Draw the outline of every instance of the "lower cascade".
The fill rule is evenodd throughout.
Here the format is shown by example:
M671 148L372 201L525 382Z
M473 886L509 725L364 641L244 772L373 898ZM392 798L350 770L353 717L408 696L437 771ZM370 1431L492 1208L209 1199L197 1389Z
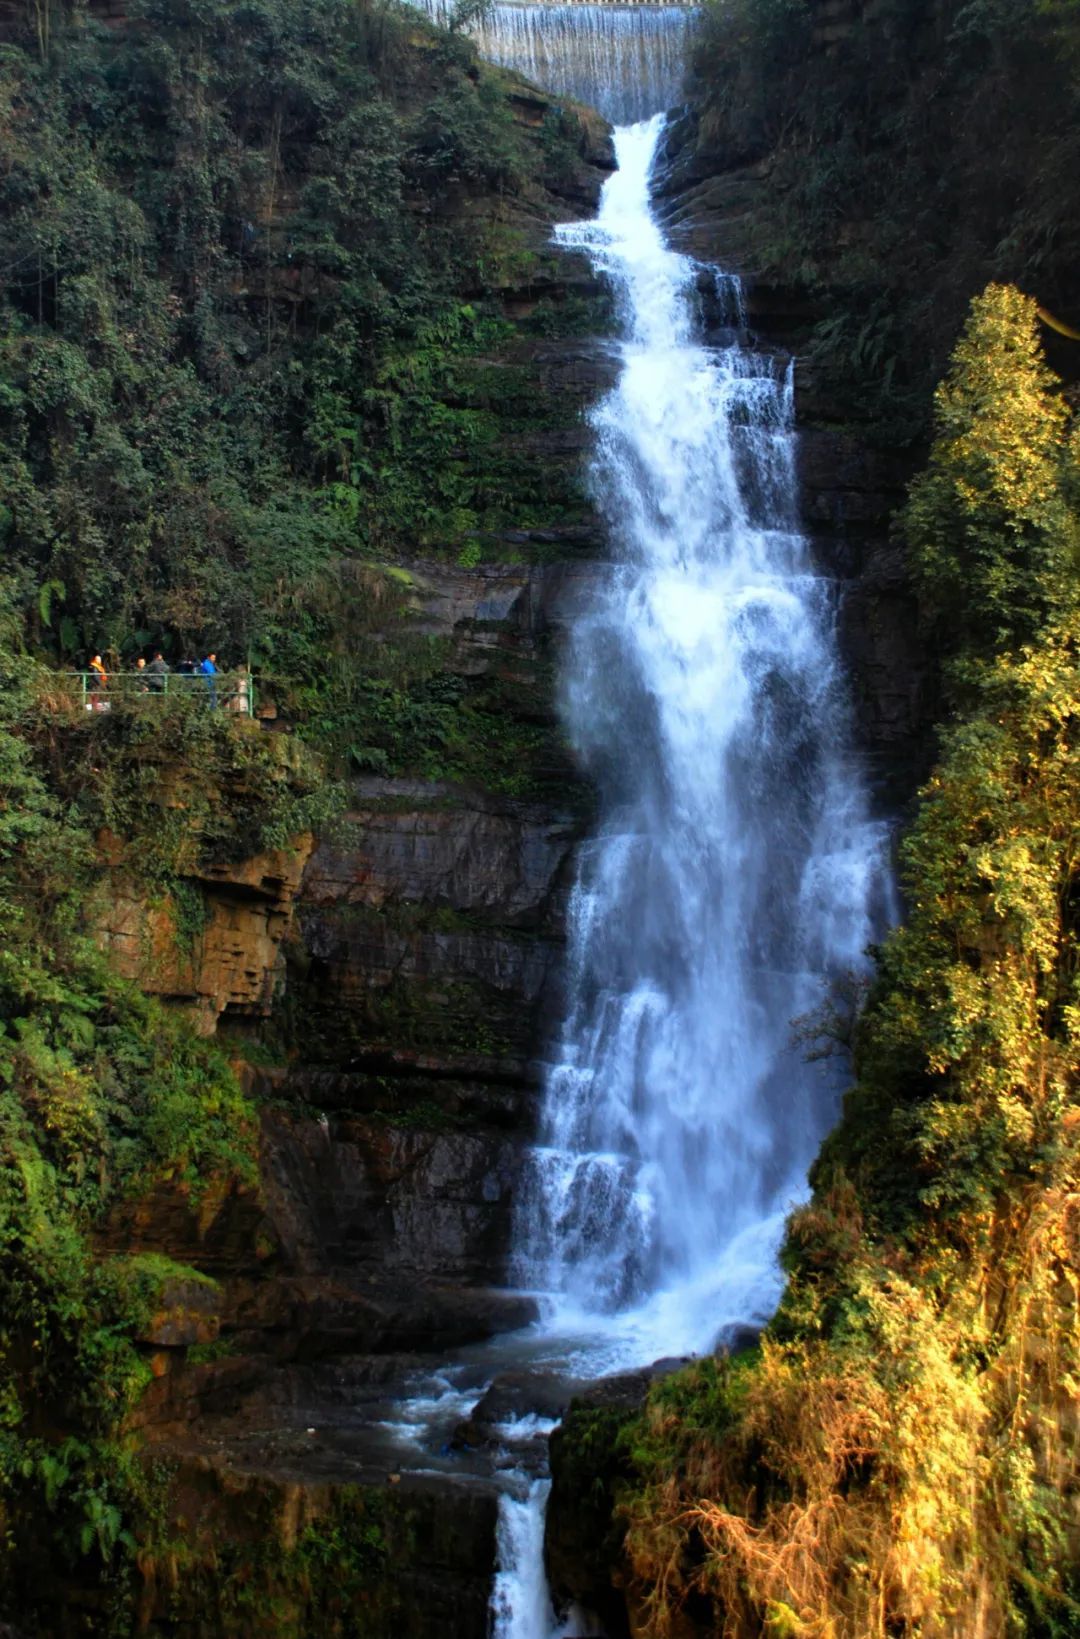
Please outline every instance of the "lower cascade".
M701 1350L767 1320L779 1296L778 1246L786 1213L805 1192L807 1169L837 1110L836 1070L806 1062L792 1023L820 1003L827 983L861 968L868 943L889 915L885 828L871 819L850 731L834 635L836 587L816 569L797 524L792 372L746 346L740 284L670 250L650 208L650 173L665 120L662 116L616 131L617 170L606 187L597 221L557 230L564 246L585 251L617 291L623 335L619 381L594 412L593 484L607 521L615 562L575 632L565 680L564 710L577 749L601 793L601 826L581 853L571 908L567 1017L546 1086L539 1136L520 1191L515 1224L516 1278L546 1296L546 1330L580 1377ZM556 1626L538 1570L543 1489L534 1482L527 1496L505 1499L493 1630L500 1639L535 1639L591 1628ZM702 308L715 315L718 338L702 340Z

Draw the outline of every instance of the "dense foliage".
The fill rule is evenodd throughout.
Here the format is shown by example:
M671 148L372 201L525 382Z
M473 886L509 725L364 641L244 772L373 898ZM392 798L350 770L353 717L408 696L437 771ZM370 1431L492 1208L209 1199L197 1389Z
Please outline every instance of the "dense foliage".
M1080 816L1080 617L1074 544L1080 522L1076 422L1039 354L1035 306L1011 288L991 287L976 302L937 401L937 435L929 468L914 486L905 521L926 602L957 634L948 687L955 714L902 853L908 920L886 942L856 1041L856 1085L813 1173L814 1197L788 1227L786 1296L759 1352L727 1367L706 1361L654 1392L645 1420L619 1436L635 1477L622 1493L629 1559L662 1633L686 1598L707 1600L716 1632L865 1639L884 1635L1075 1634L1080 1628L1073 1501L1080 1468L1073 1401L1080 1376L1077 1099L1080 1047L1077 972Z
M26 1581L41 1550L69 1568L81 1561L103 1574L115 1574L126 1557L131 1510L145 1486L131 1448L117 1432L150 1376L134 1337L172 1271L165 1260L106 1256L95 1249L94 1235L114 1206L167 1178L193 1198L208 1187L253 1179L254 1116L220 1050L195 1035L192 1026L117 979L85 932L97 868L79 802L60 803L49 786L38 671L18 649L17 621L8 606L0 629L0 1609L25 1617L34 1607L35 1591Z
M355 738L367 680L383 678L374 645L358 660L352 638L375 576L357 572L402 549L463 554L510 517L518 530L568 504L510 441L523 383L491 358L511 332L495 294L500 284L526 281L536 258L521 233L522 211L546 209L539 180L572 165L580 132L557 112L536 131L518 125L502 82L480 69L461 34L436 31L395 0L192 0L191 5L132 0L130 26L113 30L53 5L48 38L0 46L0 269L0 545L18 583L30 641L41 655L84 664L96 648L122 659L153 642L171 658L210 648L268 675L312 734L345 755Z
M424 587L394 561L408 551L475 564L494 530L542 524L583 502L513 439L548 413L513 356L500 291L526 284L538 261L523 226L551 209L543 182L573 173L582 132L557 110L534 128L516 120L504 80L479 68L471 45L391 0L133 0L125 27L103 27L83 8L45 1L4 15L0 56L0 1210L0 1614L28 1624L56 1592L39 1584L44 1562L86 1593L98 1631L131 1629L127 1582L136 1542L153 1538L152 1478L125 1424L150 1378L144 1324L178 1271L162 1258L112 1255L139 1200L164 1186L193 1209L255 1179L256 1117L221 1049L112 972L91 936L118 891L192 949L207 909L200 882L219 867L281 847L337 810L336 767L479 779L498 790L524 794L553 737L528 675L475 686L447 672L447 643L409 629ZM153 644L173 660L210 649L256 670L261 696L321 749L207 704L207 696L112 691L109 712L83 712L77 682L62 672L102 650L113 672ZM298 1554L297 1586L315 1574Z
M767 202L751 216L754 260L775 280L810 285L823 300L811 352L832 393L854 415L869 414L885 437L923 434L931 388L941 374L970 296L989 279L1014 282L1074 326L1080 324L1080 191L1080 10L1069 0L896 0L845 11L804 0L710 0L704 11L690 89L702 115L700 141L718 167L767 164Z

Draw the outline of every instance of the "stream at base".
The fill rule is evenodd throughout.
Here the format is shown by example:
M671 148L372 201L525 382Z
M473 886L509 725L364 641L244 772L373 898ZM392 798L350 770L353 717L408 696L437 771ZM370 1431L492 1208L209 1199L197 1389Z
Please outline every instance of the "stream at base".
M865 962L866 947L892 917L886 827L871 818L853 742L835 636L838 587L818 570L798 527L791 366L751 346L738 282L672 251L650 209L650 174L665 120L659 117L616 131L617 163L594 222L557 229L560 243L587 256L615 291L621 321L620 377L593 413L592 485L611 543L611 568L572 636L563 685L564 721L600 799L600 824L579 853L568 931L566 1022L551 1054L537 1134L516 1193L512 1280L541 1303L538 1325L468 1352L414 1383L384 1427L422 1461L449 1464L470 1448L500 1489L499 1566L491 1608L491 1639L546 1639L599 1632L584 1612L555 1613L542 1571L547 1434L572 1385L744 1340L768 1321L781 1291L777 1254L787 1213L805 1195L808 1167L836 1115L845 1072L840 1058L809 1064L792 1027Z

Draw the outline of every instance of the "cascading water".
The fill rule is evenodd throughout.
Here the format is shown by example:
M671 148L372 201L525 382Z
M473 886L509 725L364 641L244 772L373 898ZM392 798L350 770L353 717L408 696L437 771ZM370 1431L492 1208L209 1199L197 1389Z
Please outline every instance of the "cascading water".
M649 178L663 117L616 132L617 165L595 223L558 230L563 245L585 251L617 290L624 332L619 383L595 411L594 481L617 561L573 636L564 696L569 729L602 797L604 821L581 855L571 909L568 1018L545 1092L540 1135L520 1193L515 1226L518 1277L550 1297L546 1325L580 1373L711 1348L729 1329L766 1320L780 1294L776 1254L786 1212L805 1191L807 1168L835 1113L837 1085L793 1046L792 1019L820 1001L823 980L863 964L866 945L890 913L885 829L870 819L850 738L834 638L835 589L816 570L797 527L791 373L744 346L739 282L714 274L713 302L725 301L727 325L720 346L698 340L702 268L669 249L649 206ZM559 1631L535 1563L544 1491L535 1483L524 1498L504 1500L495 1639L549 1639Z
M685 48L694 13L690 6L677 4L532 3L502 3L492 5L469 31L481 53L493 62L518 71L547 90L589 104L617 124L639 120L678 101L683 73ZM454 0L414 0L437 21L447 22L454 13Z
M574 636L566 689L568 725L603 798L606 819L582 855L571 911L570 1009L515 1227L519 1272L526 1284L554 1294L564 1326L588 1315L637 1353L699 1350L713 1343L725 1324L765 1319L776 1301L775 1248L785 1213L804 1189L807 1168L834 1112L835 1087L791 1045L791 1019L820 1001L822 978L860 965L883 905L883 831L870 821L850 741L833 635L834 589L815 569L796 524L791 374L741 345L738 282L720 279L730 327L720 347L697 340L700 267L668 248L649 207L649 173L664 119L617 132L618 165L595 223L558 230L563 245L585 250L617 289L625 335L619 383L596 411L593 477L618 562Z

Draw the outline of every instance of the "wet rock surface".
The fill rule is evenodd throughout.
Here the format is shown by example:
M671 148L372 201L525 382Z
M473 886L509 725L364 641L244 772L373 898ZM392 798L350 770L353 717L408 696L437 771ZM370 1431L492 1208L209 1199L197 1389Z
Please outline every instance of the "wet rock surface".
M577 1604L596 1613L609 1639L629 1639L629 1634L647 1631L633 1626L626 1596L618 1579L621 1543L625 1525L614 1516L617 1486L630 1476L628 1455L619 1441L623 1431L642 1410L651 1385L687 1363L680 1359L664 1359L638 1371L617 1374L585 1385L569 1404L564 1420L550 1438L551 1491L546 1518L544 1555L552 1592L558 1604Z
M319 1478L310 1450L318 1437L306 1437L303 1462L292 1459L285 1445L229 1454L190 1451L179 1458L173 1482L175 1519L185 1545L182 1574L175 1560L142 1563L139 1599L141 1625L189 1639L269 1631L294 1633L327 1632L335 1612L361 1622L365 1639L479 1639L486 1631L488 1602L493 1571L497 1500L493 1490L468 1483L335 1468ZM239 1584L227 1574L230 1564L245 1567Z
M533 1302L499 1287L516 1161L514 1142L505 1134L435 1133L356 1118L321 1120L272 1109L263 1115L260 1190L232 1191L221 1201L194 1203L180 1185L117 1211L108 1227L108 1242L131 1253L162 1253L206 1272L207 1281L167 1281L145 1341L172 1354L172 1365L184 1368L188 1346L221 1341L230 1353L280 1363L378 1351L449 1349L527 1324L537 1314ZM173 1389L185 1401L184 1420L208 1379L180 1377L163 1380L139 1409L144 1420L169 1420Z

